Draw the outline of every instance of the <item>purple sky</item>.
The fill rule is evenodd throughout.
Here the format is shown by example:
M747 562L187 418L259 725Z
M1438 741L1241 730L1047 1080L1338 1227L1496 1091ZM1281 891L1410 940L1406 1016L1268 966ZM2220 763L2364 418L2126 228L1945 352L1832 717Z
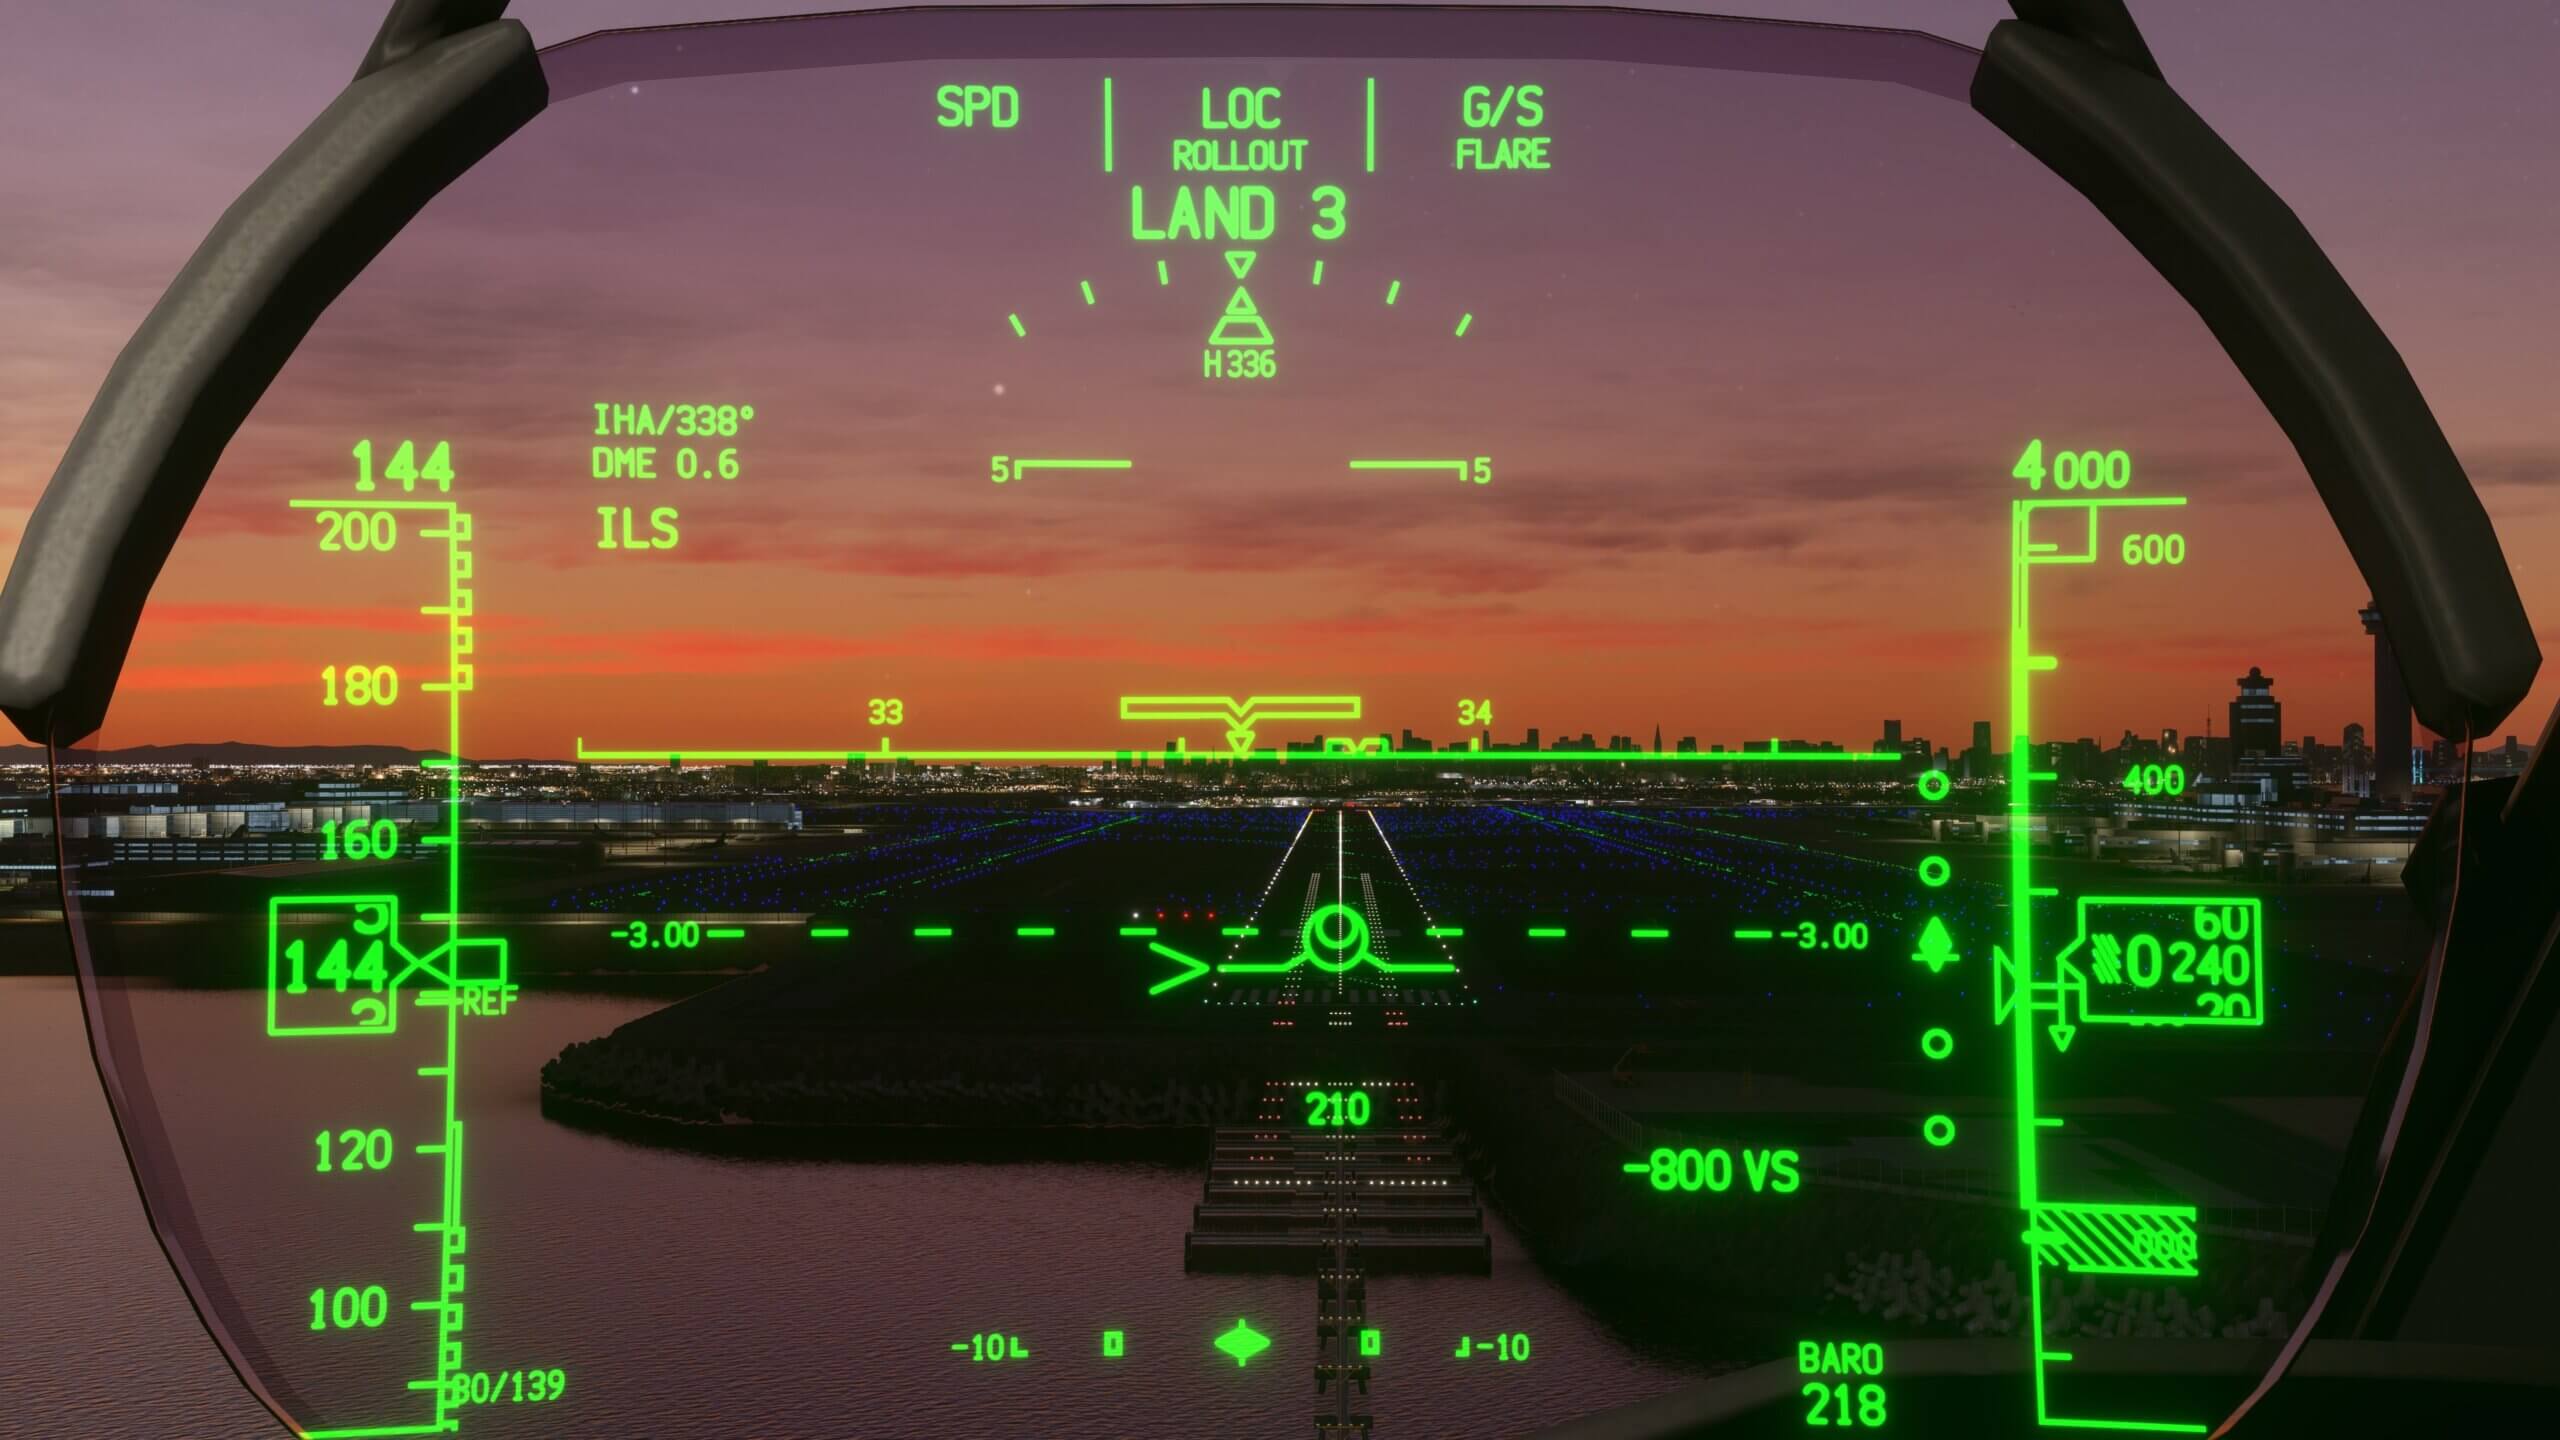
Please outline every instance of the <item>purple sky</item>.
M2560 426L2548 379L2560 294L2546 267L2560 233L2560 106L2544 84L2560 63L2560 13L2541 3L2469 3L2458 28L2431 22L2421 6L2260 0L2245 7L2155 0L2137 7L2169 77L2292 202L2399 344L2480 486L2536 615L2560 611L2560 581L2538 559L2560 542ZM283 0L243 11L98 0L47 6L17 21L20 42L0 69L0 133L19 138L0 157L0 329L0 541L10 542L113 352L221 207L342 84L377 19L372 4ZM770 6L658 0L532 0L515 10L545 44L605 26L768 13ZM2005 8L1981 3L1717 5L1722 12L1912 27L1973 43ZM2355 687L2335 675L2287 723L2333 736ZM2531 735L2559 688L2547 683L2507 727ZM1962 738L1945 718L1930 721L1939 739ZM1501 730L1538 718L1511 713Z

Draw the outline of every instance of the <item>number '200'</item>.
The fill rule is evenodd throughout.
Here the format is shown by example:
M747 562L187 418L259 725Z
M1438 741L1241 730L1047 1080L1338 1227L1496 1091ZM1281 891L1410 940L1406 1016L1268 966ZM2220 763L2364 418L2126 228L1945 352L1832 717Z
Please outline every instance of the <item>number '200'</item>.
M397 536L397 516L388 510L329 510L320 512L316 518L322 530L319 548L325 552L381 552L394 548Z

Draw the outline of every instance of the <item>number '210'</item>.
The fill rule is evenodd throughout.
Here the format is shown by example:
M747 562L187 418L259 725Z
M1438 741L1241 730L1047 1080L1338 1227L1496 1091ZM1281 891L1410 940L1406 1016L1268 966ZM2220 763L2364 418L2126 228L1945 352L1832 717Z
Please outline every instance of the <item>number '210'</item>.
M1329 1128L1364 1127L1369 1123L1372 1111L1371 1099L1364 1090L1354 1090L1347 1092L1311 1090L1303 1097L1309 1108L1305 1123L1311 1126Z

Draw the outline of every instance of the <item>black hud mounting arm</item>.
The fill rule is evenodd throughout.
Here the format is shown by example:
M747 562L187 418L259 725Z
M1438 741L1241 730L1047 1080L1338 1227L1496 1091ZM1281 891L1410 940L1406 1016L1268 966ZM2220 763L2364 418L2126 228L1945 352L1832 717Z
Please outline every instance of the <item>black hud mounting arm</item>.
M2440 735L2488 734L2525 696L2539 667L2539 648L2487 516L2402 358L2293 212L2167 84L2120 0L2014 0L2020 18L1995 27L1971 87L1974 107L2089 200L2194 307L2292 441L2376 600L2420 718Z
M226 445L321 313L427 202L546 106L548 94L529 34L493 0L399 0L356 78L223 215L118 357L30 518L0 602L0 707L30 741L64 745L100 726L148 593Z

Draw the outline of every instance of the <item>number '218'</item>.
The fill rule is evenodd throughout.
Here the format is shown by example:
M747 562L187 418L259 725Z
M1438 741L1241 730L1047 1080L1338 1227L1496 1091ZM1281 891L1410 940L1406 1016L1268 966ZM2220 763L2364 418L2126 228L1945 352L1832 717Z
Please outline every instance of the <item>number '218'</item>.
M1813 1404L1805 1419L1807 1426L1882 1427L1887 1419L1885 1388L1881 1384L1869 1383L1857 1387L1855 1410L1851 1406L1851 1387L1845 1383L1827 1385L1817 1380L1805 1383L1800 1393L1813 1398ZM1826 1410L1836 1410L1836 1417L1826 1414Z

